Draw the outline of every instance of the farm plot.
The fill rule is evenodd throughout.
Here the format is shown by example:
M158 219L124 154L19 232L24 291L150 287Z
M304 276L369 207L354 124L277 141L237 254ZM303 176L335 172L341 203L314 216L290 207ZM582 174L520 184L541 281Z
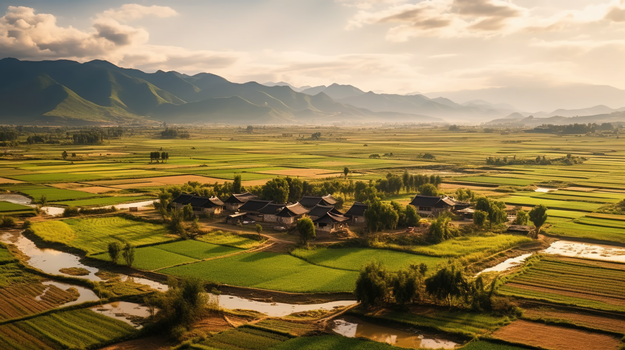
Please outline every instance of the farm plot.
M459 177L454 179L455 181L468 182L480 184L498 185L517 186L527 186L537 181L533 179L527 179L511 177L482 176L473 176L471 177Z
M217 182L223 182L223 179L212 178L208 177L193 175L180 175L178 176L165 176L146 178L140 178L121 180L110 180L89 182L90 185L95 186L104 186L117 189L151 187L159 187L173 185L179 185L184 184L190 181L193 182L198 182L201 184L213 184Z
M0 201L0 215L12 215L29 214L34 212L33 208L24 205L16 204L10 202Z
M255 328L243 326L235 329L226 331L212 336L190 347L193 349L230 349L253 350L260 350L271 349L275 346L291 338L290 337L272 332L262 330Z
M106 251L110 242L128 242L138 246L166 242L175 239L168 235L169 232L165 226L132 220L117 216L109 217L77 219L71 219L60 221L48 221L35 223L30 227L34 233L45 241L62 243L68 246L80 249L90 254Z
M522 320L518 320L502 328L494 333L493 337L506 341L528 345L542 348L558 350L594 350L617 349L621 340L613 336L574 329L531 322Z
M418 265L422 263L426 264L429 270L435 269L437 265L446 260L442 258L405 253L381 249L357 248L339 248L335 249L321 248L311 250L305 249L297 249L291 252L292 255L317 265L346 270L359 271L363 265L371 261L375 260L382 263L391 270L397 270L408 267L412 264Z
M0 348L10 350L38 349L42 350L73 349L93 348L120 340L134 333L135 329L123 322L94 312L87 309L83 309L51 314L0 326Z
M625 311L625 264L583 260L571 258L560 258L542 257L538 259L532 259L528 268L513 278L498 290L500 294L523 298L541 300L561 304L572 305L610 311Z
M6 186L1 189L15 192L20 192L32 198L37 201L43 196L45 195L48 201L57 201L90 198L95 197L93 194L72 190L61 189L39 185L16 185L12 186Z
M615 333L623 333L625 329L625 319L614 317L614 314L608 316L598 315L575 310L566 309L542 308L524 308L523 317L532 320L539 321L566 322L581 327Z
M9 319L38 313L47 310L55 308L68 302L76 300L79 296L79 292L75 289L63 290L54 285L47 286L38 282L15 284L5 288L0 288L0 319Z
M135 260L134 266L141 269L148 270L155 270L163 268L226 255L243 251L236 248L211 244L192 240L186 240L140 248L136 249ZM103 253L92 257L110 262L109 253Z
M463 311L453 311L423 306L416 306L407 311L389 311L382 313L376 313L367 316L383 320L388 320L419 327L428 327L444 332L472 337L485 334L495 330L509 323L509 319L504 316L497 317L489 315Z
M546 206L549 209L556 209L577 211L590 212L596 211L604 205L600 203L595 203L571 201L545 199L541 197L510 196L502 199L506 204L533 207L541 204Z
M625 243L625 229L622 229L614 227L608 227L588 225L565 219L553 218L549 218L548 222L552 225L548 230L549 234L564 237L573 237L605 241L614 242Z
M351 338L335 335L324 335L320 336L296 338L287 341L273 348L273 350L289 350L293 349L304 350L315 350L338 349L363 350L398 350L404 348L397 347L383 343L355 338Z
M430 256L447 257L458 257L476 253L494 254L499 251L505 250L521 244L533 241L526 237L515 235L486 235L484 236L469 236L454 238L435 245L423 246L414 246L411 250L416 253Z
M210 234L197 236L196 239L200 241L213 244L233 247L241 249L250 249L256 247L261 244L261 242L253 239L248 238L243 236L237 235L233 233L220 231L219 230L208 233Z
M490 341L481 340L477 341L474 341L461 348L463 350L527 350L527 347L523 347L512 345L497 343Z
M210 281L233 285L291 292L353 292L358 273L354 271L347 271L334 269L313 265L302 260L289 255L263 252L241 254L234 256L208 261L179 266L162 270L159 272L180 277L197 277Z

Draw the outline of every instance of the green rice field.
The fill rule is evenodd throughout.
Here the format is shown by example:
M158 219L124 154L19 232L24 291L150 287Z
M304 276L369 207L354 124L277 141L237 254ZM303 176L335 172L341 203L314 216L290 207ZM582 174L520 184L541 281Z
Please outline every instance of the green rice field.
M523 236L511 235L487 235L483 236L470 236L454 238L435 245L423 246L414 246L411 250L416 253L430 256L447 257L459 257L477 253L487 253L491 254L508 249L523 243L531 242L531 239Z
M142 201L145 201L151 199L151 197L141 196L118 196L116 197L104 197L81 200L66 201L54 202L51 204L59 205L81 207L90 207L105 206Z

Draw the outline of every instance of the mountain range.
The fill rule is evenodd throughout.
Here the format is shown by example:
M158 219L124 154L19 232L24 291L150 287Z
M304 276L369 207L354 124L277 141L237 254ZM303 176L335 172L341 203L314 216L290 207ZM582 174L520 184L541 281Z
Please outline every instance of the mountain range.
M8 58L0 60L0 122L5 124L74 125L106 125L163 122L178 124L204 124L213 123L236 124L324 124L351 123L355 124L392 122L413 123L443 122L439 118L411 113L399 113L391 111L373 111L338 102L322 92L314 95L305 94L295 91L288 86L267 86L252 82L241 84L231 82L219 76L207 73L200 73L192 76L171 71L150 73L135 69L121 68L106 61L96 60L84 63L65 60L33 62Z

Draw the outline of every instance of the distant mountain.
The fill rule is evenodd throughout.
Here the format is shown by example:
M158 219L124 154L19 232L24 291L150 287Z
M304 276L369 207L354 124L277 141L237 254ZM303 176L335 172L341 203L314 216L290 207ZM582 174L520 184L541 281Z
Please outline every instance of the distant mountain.
M324 91L327 87L328 86L322 85L320 86L310 87L301 91L302 93L310 95L316 95Z
M380 113L338 102L323 92L312 95L296 92L286 83L267 86L252 82L241 84L233 83L217 75L202 73L191 76L172 71L149 73L134 69L121 68L106 61L96 60L85 63L64 60L35 62L12 59L1 59L0 67L0 123L57 125L61 124L82 125L107 125L164 121L169 123L280 124L305 123L351 123L355 124L374 123L413 122L417 123L442 122L440 119L416 113ZM361 91L353 87L334 85L328 91L338 96L350 96Z
M565 109L558 109L548 114L547 116L575 117L576 116L587 116L603 114L607 114L618 111L618 109L613 109L604 105L599 105L593 107L569 110ZM534 116L544 116L539 113ZM625 104L625 101L622 102Z
M600 104L614 108L622 107L625 103L625 91L610 86L598 85L587 85L578 84L574 85L536 87L509 87L474 90L450 91L435 92L424 94L430 97L444 96L460 103L480 99L509 104L523 111L551 111L559 109L581 109Z

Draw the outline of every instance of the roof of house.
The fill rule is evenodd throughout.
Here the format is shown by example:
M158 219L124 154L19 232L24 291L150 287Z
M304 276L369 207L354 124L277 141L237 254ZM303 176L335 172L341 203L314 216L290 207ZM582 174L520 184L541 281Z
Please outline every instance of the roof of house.
M353 217L354 216L364 216L365 211L368 207L368 205L360 202L354 202L354 203L350 209L345 213L345 216Z
M201 206L204 208L208 208L219 207L224 206L224 203L217 197L212 197L207 199L209 200Z
M251 199L257 198L257 196L251 193L247 192L239 194L233 194L224 202L227 203L244 203L250 200Z
M315 223L331 224L336 223L341 223L349 220L350 219L342 215L337 215L330 213L326 213L325 215L313 221Z
M182 194L172 201L172 203L183 204L185 204L193 198L194 196L187 194Z
M281 217L290 217L299 216L307 213L309 209L307 209L299 203L295 203L295 204L285 206L277 215Z
M190 204L193 208L198 208L202 207L202 205L209 201L209 198L205 197L193 196L192 197L186 204L185 202L186 205Z
M432 207L439 208L450 207L454 207L455 203L452 199L448 197L426 196L420 195L416 195L410 204L416 207Z
M270 215L275 215L279 213L284 207L285 209L285 204L274 203L270 203L258 211L260 212L258 213Z
M242 205L239 209L240 211L253 212L258 212L267 205L272 202L268 200L250 199Z
M308 214L309 216L320 217L324 215L329 212L330 212L336 215L343 215L343 214L332 206L330 205L323 205L319 204L309 210Z
M507 229L508 232L515 232L528 233L532 231L532 227L527 225L509 225Z
M311 208L317 205L324 205L333 206L337 203L337 199L332 196L333 195L328 194L328 195L322 197L320 196L303 196L301 200L299 201L304 207Z

